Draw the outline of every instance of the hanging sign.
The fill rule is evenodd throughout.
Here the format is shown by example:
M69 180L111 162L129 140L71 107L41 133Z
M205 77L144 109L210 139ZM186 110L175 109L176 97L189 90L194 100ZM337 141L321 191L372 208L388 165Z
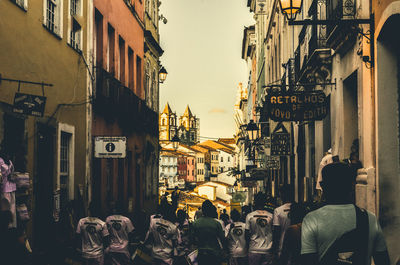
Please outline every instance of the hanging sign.
M271 156L281 156L290 155L291 147L291 142L290 135L283 124L279 123L276 127L271 135Z
M119 137L112 136L108 137L95 137L95 157L98 158L125 158L126 156L126 137Z
M329 110L329 104L323 91L312 91L308 92L302 91L296 91L294 92L270 92L266 97L266 106L267 116L274 121L308 121L323 120L326 116Z
M13 112L21 114L30 115L39 117L43 117L46 101L46 97L42 96L27 94L25 94L17 92L14 97Z
M266 168L271 169L279 169L280 167L280 157L278 156L266 156L266 163L265 161Z

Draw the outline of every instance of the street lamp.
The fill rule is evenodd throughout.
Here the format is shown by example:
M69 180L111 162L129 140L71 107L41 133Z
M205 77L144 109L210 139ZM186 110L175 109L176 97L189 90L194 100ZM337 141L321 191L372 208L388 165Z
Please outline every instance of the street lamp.
M248 133L250 141L253 141L257 139L258 135L258 127L254 121L252 120L251 119L246 128L246 130Z
M175 135L171 140L173 147L174 150L176 151L178 149L180 140L178 136L175 134Z
M302 0L281 0L279 1L282 13L284 14L289 21L294 21L296 17L297 14L300 13L302 5Z
M164 67L162 67L159 72L159 77L160 83L162 83L166 80L167 76L168 73Z

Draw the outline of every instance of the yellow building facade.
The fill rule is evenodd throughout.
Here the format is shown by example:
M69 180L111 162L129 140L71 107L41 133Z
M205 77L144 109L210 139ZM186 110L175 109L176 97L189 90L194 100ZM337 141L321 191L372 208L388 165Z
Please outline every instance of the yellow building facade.
M93 11L90 0L73 0L69 1L55 0L30 1L26 0L13 1L0 1L0 35L3 36L0 42L0 73L2 79L0 83L0 139L2 151L7 153L14 162L16 171L29 172L31 183L28 196L19 196L17 191L17 204L21 202L26 204L31 216L28 226L29 235L33 237L31 244L36 248L45 248L51 237L50 225L59 220L59 213L68 201L76 199L84 210L90 194L90 163L91 147L89 116L91 112L91 98L92 94L91 67L92 48L89 41L93 30L91 24ZM14 100L17 92L46 98L43 116L39 117L14 112ZM32 82L45 83L49 85L36 84Z

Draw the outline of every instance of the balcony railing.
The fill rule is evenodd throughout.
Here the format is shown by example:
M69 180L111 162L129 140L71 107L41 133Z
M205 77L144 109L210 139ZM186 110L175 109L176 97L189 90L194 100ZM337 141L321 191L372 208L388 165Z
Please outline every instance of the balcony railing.
M115 76L100 67L96 69L96 90L94 104L94 111L103 117L106 121L110 122L117 121L122 129L129 133L135 131L140 132L144 131L154 136L158 136L158 114L148 107L146 105L145 101L139 98L130 88L123 86L121 82L114 77Z
M325 0L327 1L326 6L327 15L327 19L334 20L351 19L355 18L356 13L356 9L355 0ZM328 35L333 31L336 26L334 25L328 25L327 29L328 33Z

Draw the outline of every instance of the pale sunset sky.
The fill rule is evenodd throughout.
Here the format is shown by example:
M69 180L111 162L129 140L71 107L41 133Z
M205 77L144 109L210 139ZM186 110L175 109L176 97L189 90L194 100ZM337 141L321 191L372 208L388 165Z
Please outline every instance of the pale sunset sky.
M238 83L247 84L248 79L245 61L241 59L241 50L244 26L254 25L254 19L246 5L248 1L242 0L162 0L159 13L166 17L169 22L164 25L160 20L160 29L161 45L165 52L161 58L161 62L168 72L167 81L160 85L160 112L164 109L166 102L169 102L172 109L178 116L182 115L188 103L193 114L200 118L200 133L201 137L232 137L235 131L235 126L233 115ZM205 138L199 139L204 142Z

